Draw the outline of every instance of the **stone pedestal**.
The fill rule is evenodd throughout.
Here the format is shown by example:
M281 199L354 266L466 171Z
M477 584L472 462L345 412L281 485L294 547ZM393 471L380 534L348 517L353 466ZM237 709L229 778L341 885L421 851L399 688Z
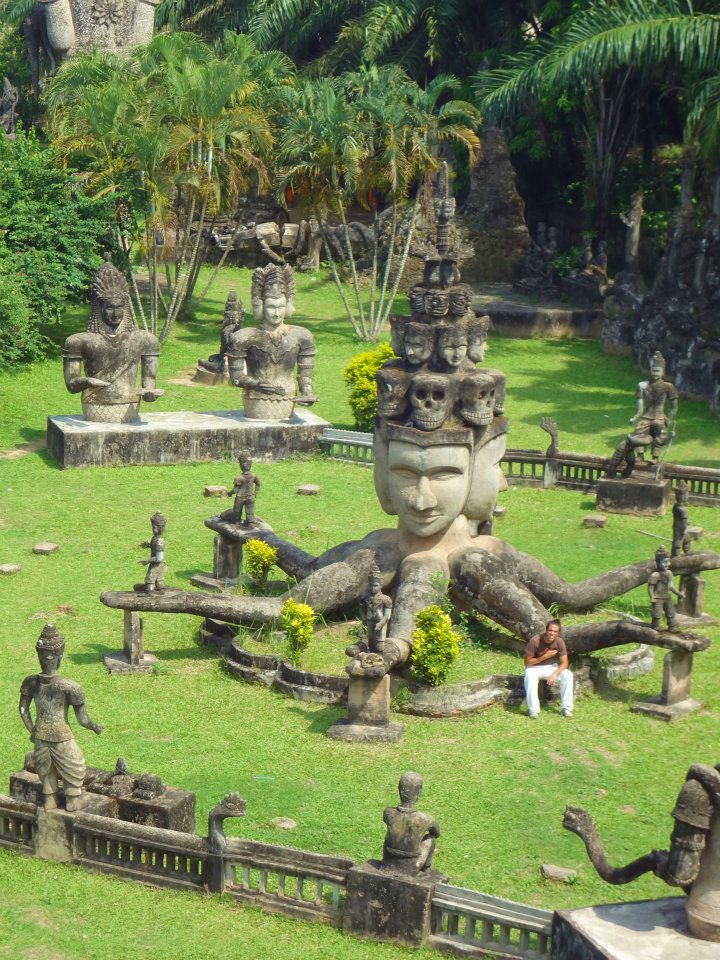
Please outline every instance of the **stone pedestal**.
M337 720L326 732L328 736L334 739L356 741L376 741L396 742L400 737L403 729L403 724L390 722L390 678L387 674L379 678L363 678L351 677L348 689L348 719Z
M242 543L227 538L218 533L214 538L213 547L213 574L206 573L196 574L191 577L191 583L200 589L218 592L237 586L240 575L240 568L242 560Z
M422 947L430 932L431 903L435 885L447 878L432 869L413 877L399 875L382 868L379 861L372 860L350 869L347 876L347 890L343 916L343 930L354 936L373 940L393 942L412 947Z
M678 897L621 904L606 905L556 912L553 919L552 960L655 960L720 960L720 944L703 941L693 937L688 931L686 911L687 898Z
M716 618L703 612L705 584L699 573L681 575L679 589L684 596L676 605L676 618L680 627L690 627L701 624L713 624L717 622Z
M659 697L637 703L631 708L633 712L645 713L657 718L669 721L677 717L682 716L701 708L703 703L691 698L690 694L693 653L680 650L671 650L664 658L662 691Z
M286 421L249 420L239 411L147 413L144 407L138 422L122 424L90 422L78 416L49 416L47 424L47 444L49 453L65 468L201 462L237 459L241 451L248 451L253 461L273 461L301 454L316 453L320 434L330 424L303 407L298 407Z
M670 502L672 485L670 480L657 480L646 478L610 478L604 477L599 480L596 507L600 511L648 516L663 516L667 511Z
M124 644L123 651L107 653L103 655L103 661L111 674L146 673L151 672L159 662L158 658L154 655L144 651L143 629L143 622L137 611L125 610L124 615Z

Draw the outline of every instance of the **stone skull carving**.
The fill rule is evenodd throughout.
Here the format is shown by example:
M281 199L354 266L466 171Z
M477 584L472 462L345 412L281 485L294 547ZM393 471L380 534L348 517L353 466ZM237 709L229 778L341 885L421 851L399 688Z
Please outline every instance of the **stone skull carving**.
M493 376L477 372L464 377L460 383L459 394L459 405L462 418L468 423L474 426L487 426L492 422L495 402L495 381Z
M385 418L402 416L406 411L408 403L408 391L411 381L406 372L399 367L386 366L379 369L376 375L378 406L378 416Z
M413 424L419 429L428 431L440 428L452 412L454 397L451 378L443 374L435 373L420 373L413 378L410 396Z

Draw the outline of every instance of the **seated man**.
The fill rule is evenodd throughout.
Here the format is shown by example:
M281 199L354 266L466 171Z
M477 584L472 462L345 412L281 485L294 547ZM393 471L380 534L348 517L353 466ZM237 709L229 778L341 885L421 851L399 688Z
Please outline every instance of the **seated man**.
M561 625L559 620L554 619L547 622L544 634L534 636L525 647L524 656L525 668L524 683L530 719L538 719L540 709L538 691L539 679L546 679L549 685L559 681L562 713L564 717L571 717L573 708L573 674L568 668L568 657L565 643L561 637Z

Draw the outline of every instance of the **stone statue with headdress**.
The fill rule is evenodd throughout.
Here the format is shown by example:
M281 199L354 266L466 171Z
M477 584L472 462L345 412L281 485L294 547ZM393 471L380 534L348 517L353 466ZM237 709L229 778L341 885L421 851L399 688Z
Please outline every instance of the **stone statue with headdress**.
M228 357L231 382L243 389L245 416L250 419L277 420L290 418L295 404L308 406L317 401L312 382L316 348L313 336L305 327L286 325L295 308L295 282L291 266L271 265L254 270L251 293L253 316L257 326L240 330L229 337ZM297 390L295 381L297 368Z
M137 421L140 401L153 402L164 393L156 387L160 347L158 339L149 331L137 329L130 311L130 295L128 283L106 254L105 262L98 268L93 285L92 311L87 331L68 336L63 349L63 366L65 383L70 393L81 393L83 416L87 421L113 423L129 423ZM141 387L137 386L139 369L141 373Z

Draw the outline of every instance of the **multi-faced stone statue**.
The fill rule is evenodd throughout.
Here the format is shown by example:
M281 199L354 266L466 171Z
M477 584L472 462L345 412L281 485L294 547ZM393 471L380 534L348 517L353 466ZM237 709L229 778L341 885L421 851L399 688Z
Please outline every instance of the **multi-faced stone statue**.
M410 368L417 368L429 362L433 354L434 344L434 329L432 325L418 322L409 322L405 324L404 345L404 356Z
M412 419L414 426L421 430L427 431L436 430L442 426L452 413L455 397L453 380L445 374L430 372L420 372L413 377L410 389L410 402L412 410Z
M243 389L245 416L250 419L280 420L290 417L296 403L306 407L318 400L313 392L312 379L316 349L313 337L306 328L285 324L295 310L295 283L291 267L280 267L274 264L264 268L260 267L254 271L252 286L252 309L257 326L239 331L229 338L228 356L231 381ZM296 369L298 391L295 385Z
M408 410L408 392L412 381L409 375L402 367L394 366L383 366L378 371L376 375L378 409L378 416L382 418L402 419Z
M216 377L227 377L228 371L227 355L231 336L241 330L244 324L244 311L242 301L238 299L236 291L231 289L226 300L220 338L220 352L212 355L206 360L199 359L197 365L199 370Z
M67 811L73 811L80 807L83 782L86 770L84 757L75 740L68 722L68 710L72 706L79 724L99 734L103 728L91 720L86 710L84 694L79 684L58 676L65 648L64 638L53 624L45 624L36 645L36 649L42 673L26 677L21 686L19 708L20 715L34 745L34 762L42 787L45 810L54 810L58 804L59 781L62 781ZM34 721L31 712L33 703L35 710Z
M468 355L468 332L463 322L456 322L447 325L439 326L437 333L437 358L441 369L449 373L456 373L462 366Z
M137 422L140 401L153 402L164 394L156 385L160 347L158 339L148 331L137 329L130 313L129 287L123 275L110 262L108 256L97 272L93 286L92 313L86 332L71 335L65 342L63 350L63 370L66 387L72 393L80 393L84 419L94 422L129 423ZM137 387L138 371L141 371L141 387Z
M489 374L478 371L474 371L463 376L459 388L459 408L461 416L465 422L475 427L487 427L492 421L495 409L495 378Z

